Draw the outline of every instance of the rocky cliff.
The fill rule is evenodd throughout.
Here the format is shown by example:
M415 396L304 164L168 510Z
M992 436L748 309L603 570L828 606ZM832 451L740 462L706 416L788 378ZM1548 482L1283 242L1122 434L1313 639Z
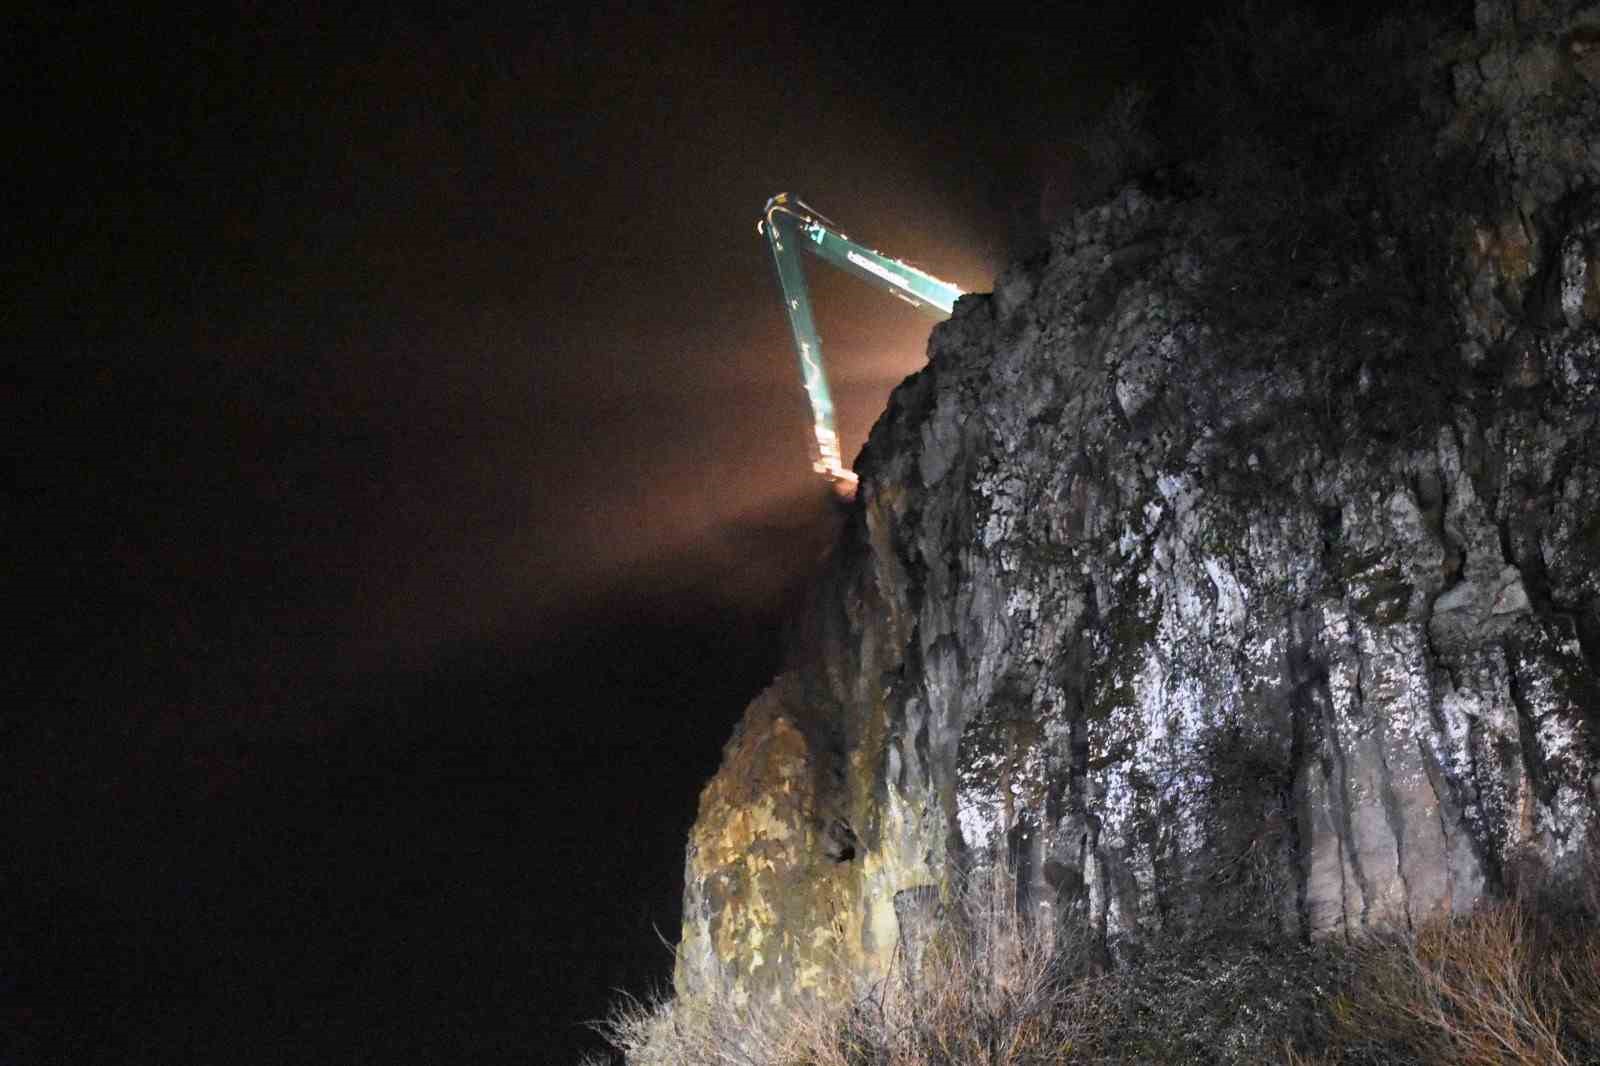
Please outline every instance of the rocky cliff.
M1405 106L1373 96L1379 114L1335 115L1285 152L1246 143L1127 185L1053 234L1047 256L1013 269L933 332L927 368L898 387L859 461L860 493L784 673L751 705L703 797L688 847L677 995L772 1000L879 976L972 867L1003 858L1015 867L1021 908L1087 935L1107 964L1153 940L1227 931L1302 939L1412 923L1576 868L1600 800L1600 54L1600 7L1481 3L1475 28L1406 55Z

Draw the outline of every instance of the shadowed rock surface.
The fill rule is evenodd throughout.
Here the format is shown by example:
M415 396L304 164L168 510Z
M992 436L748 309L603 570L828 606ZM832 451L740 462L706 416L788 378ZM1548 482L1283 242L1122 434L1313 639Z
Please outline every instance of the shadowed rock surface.
M928 367L898 387L859 461L861 493L781 676L751 705L704 794L689 843L677 994L746 1000L829 994L890 970L906 913L929 911L975 866L1006 854L1018 869L1019 906L1086 933L1108 963L1163 938L1225 935L1306 938L1412 923L1509 891L1525 872L1572 873L1600 800L1600 57L1600 7L1479 4L1476 29L1410 56L1413 97L1365 146L1317 174L1236 148L1128 186L1054 233L1047 256L1004 274L992 295L966 298L932 337Z

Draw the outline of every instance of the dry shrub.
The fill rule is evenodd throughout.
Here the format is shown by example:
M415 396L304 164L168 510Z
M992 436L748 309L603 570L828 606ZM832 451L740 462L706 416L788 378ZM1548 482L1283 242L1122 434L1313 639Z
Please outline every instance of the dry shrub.
M1425 1066L1576 1066L1594 1062L1600 1047L1600 936L1591 925L1546 922L1516 902L1491 905L1468 917L1432 921L1410 936L1375 941L1357 949L1358 970L1346 995L1334 1004L1344 1050L1357 1061L1391 1061L1396 1051Z
M1558 1032L1532 987L1526 926L1515 908L1500 906L1458 922L1437 922L1422 929L1409 943L1380 945L1371 950L1352 1014L1390 1041L1413 1049L1428 1061L1458 1062L1465 1066L1564 1064Z
M1003 869L978 882L933 937L917 967L898 960L891 975L843 1006L811 1001L779 1005L624 1001L599 1030L632 1066L1035 1066L1095 1062L1112 1009L1102 982L1068 975L1078 970L1077 960L1064 958L1055 931L1017 916L1014 881Z
M629 998L614 1006L610 1017L596 1028L630 1066L857 1066L874 1061L857 1020L858 1009L842 1008L814 1000L789 1003L734 1003L731 999L719 997L689 1001L660 998L648 1003ZM598 1062L587 1062L582 1066L603 1066Z
M1552 975L1556 1000L1567 1007L1566 1024L1569 1034L1581 1043L1586 1052L1586 1062L1600 1060L1600 935L1592 932L1558 957Z
M1110 1013L1103 986L1089 979L1069 976L1081 968L1050 927L1018 916L1014 879L998 864L967 889L957 920L931 946L917 970L917 980L891 980L860 1014L866 1037L878 1054L867 1061L911 1065L968 1063L990 1066L1084 1062L1099 1045Z

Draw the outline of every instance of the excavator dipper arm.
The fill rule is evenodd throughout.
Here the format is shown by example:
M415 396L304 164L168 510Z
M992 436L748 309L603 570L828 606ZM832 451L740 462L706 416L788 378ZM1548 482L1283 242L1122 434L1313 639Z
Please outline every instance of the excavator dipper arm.
M756 229L767 238L774 260L797 352L802 380L813 410L816 453L813 468L836 482L855 483L856 475L844 466L835 424L834 411L800 254L802 248L828 263L882 289L932 317L942 319L950 316L961 289L852 240L822 215L786 193L769 199Z

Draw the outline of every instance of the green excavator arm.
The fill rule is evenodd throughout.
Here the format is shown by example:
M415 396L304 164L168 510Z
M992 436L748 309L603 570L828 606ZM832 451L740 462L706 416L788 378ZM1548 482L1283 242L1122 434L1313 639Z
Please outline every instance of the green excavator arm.
M937 319L949 317L962 290L923 271L853 241L826 218L797 199L782 192L768 200L756 230L769 241L798 355L801 378L813 410L815 445L814 469L837 483L853 484L857 476L844 466L834 418L834 409L821 351L821 340L814 319L800 254L802 248L826 262L873 285Z

